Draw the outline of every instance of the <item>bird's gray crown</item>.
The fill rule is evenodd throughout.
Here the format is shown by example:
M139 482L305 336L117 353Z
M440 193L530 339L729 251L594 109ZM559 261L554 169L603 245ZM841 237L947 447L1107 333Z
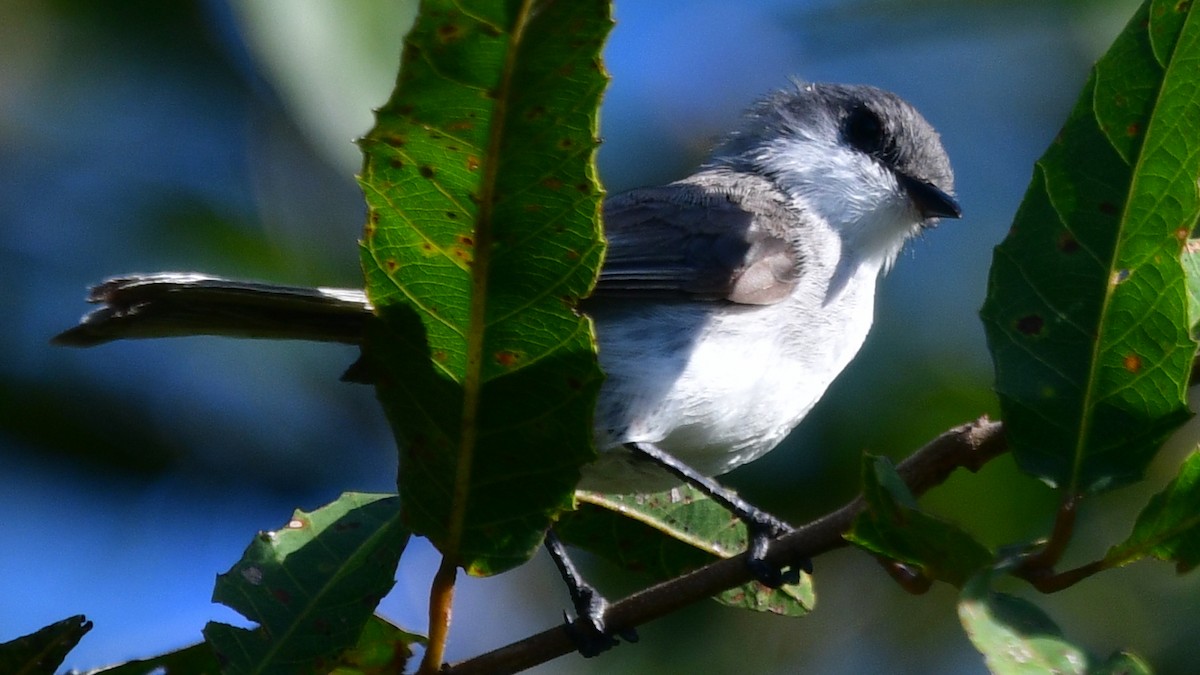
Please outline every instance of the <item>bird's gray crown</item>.
M760 100L746 112L742 125L719 145L714 153L714 162L728 165L752 160L760 146L788 136L830 141L837 139L873 158L897 174L934 185L947 193L952 193L954 180L949 160L937 132L910 104L894 94L871 86L809 83L796 82L794 87L777 91Z

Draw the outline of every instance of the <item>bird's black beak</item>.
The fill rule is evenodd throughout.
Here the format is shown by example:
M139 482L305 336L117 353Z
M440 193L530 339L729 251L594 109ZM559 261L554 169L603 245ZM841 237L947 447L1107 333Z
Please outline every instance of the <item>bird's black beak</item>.
M962 214L961 209L957 201L945 191L928 182L900 174L899 181L923 217L928 218L936 218L941 217L958 219Z

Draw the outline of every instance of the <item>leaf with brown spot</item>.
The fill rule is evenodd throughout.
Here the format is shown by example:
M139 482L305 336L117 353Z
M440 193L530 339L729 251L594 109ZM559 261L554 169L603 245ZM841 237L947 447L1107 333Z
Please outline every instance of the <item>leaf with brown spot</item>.
M203 630L225 673L320 672L319 664L331 661L357 642L377 603L392 587L398 562L410 535L401 522L398 496L345 493L335 502L309 513L297 512L281 530L256 536L235 567L218 577L212 600L229 606L260 625L250 630L211 621Z
M571 505L580 467L594 457L590 421L601 379L589 323L559 299L586 297L594 283L604 251L599 222L602 193L594 168L598 103L608 79L596 65L611 22L605 1L473 3L428 0L408 36L397 86L361 145L365 156L361 182L375 226L365 232L361 252L369 297L382 320L368 330L366 352L383 374L376 388L401 449L399 485L406 522L471 574L493 574L524 562L536 551L551 520ZM415 452L404 440L420 436L430 439L424 452ZM588 185L585 191L559 189L565 185ZM581 38L590 48L570 47ZM404 137L401 147L386 141Z
M1023 334L1031 336L1036 336L1040 334L1044 325L1044 321L1040 316L1034 315L1030 315L1019 318L1016 325L1018 331Z
M1200 11L1159 0L1145 3L1095 68L1063 129L1040 160L1008 237L995 251L986 301L981 312L995 366L996 381L1010 446L1022 469L1072 493L1092 493L1138 480L1166 436L1189 416L1184 395L1196 346L1189 333L1188 305L1178 232L1195 224L1200 208L1196 182L1200 172L1200 138L1194 132L1200 109ZM1064 236L1075 242L1064 248Z

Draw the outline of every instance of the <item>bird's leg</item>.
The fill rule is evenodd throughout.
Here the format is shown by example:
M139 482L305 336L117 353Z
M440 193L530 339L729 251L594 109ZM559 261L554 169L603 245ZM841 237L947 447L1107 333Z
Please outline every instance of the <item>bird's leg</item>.
M710 478L701 474L669 453L650 443L633 442L625 445L633 454L654 462L675 476L694 487L745 523L749 536L749 556L747 564L757 580L770 588L777 588L785 584L794 584L799 582L801 571L811 572L811 561L806 559L783 566L771 566L765 559L771 539L793 530L788 524L745 501L732 491Z
M584 622L572 622L564 615L569 636L582 656L591 658L619 644L617 638L607 628L604 615L609 604L598 590L584 579L568 556L561 541L553 530L548 530L544 544L567 586L577 615ZM617 634L628 642L638 642L636 630L628 629Z

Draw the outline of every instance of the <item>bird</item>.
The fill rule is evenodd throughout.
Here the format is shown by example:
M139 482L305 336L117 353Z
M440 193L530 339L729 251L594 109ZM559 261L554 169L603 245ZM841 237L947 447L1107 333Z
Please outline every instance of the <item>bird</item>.
M788 530L787 525L747 504L712 480L773 450L799 424L860 349L872 325L878 280L892 267L905 242L946 218L961 218L951 165L938 133L913 106L894 94L871 86L795 82L756 101L693 174L665 185L635 189L606 198L602 214L607 250L595 289L578 307L593 319L601 369L605 374L593 420L598 459L583 468L578 488L613 493L655 492L686 482L696 484L748 523L754 560L762 560L770 538ZM61 344L86 346L120 338L207 334L359 343L374 311L362 290L288 287L186 272L118 277L94 287L89 300L102 305L55 339ZM572 589L577 607L602 614L602 602ZM774 586L793 576L757 567L756 576Z

